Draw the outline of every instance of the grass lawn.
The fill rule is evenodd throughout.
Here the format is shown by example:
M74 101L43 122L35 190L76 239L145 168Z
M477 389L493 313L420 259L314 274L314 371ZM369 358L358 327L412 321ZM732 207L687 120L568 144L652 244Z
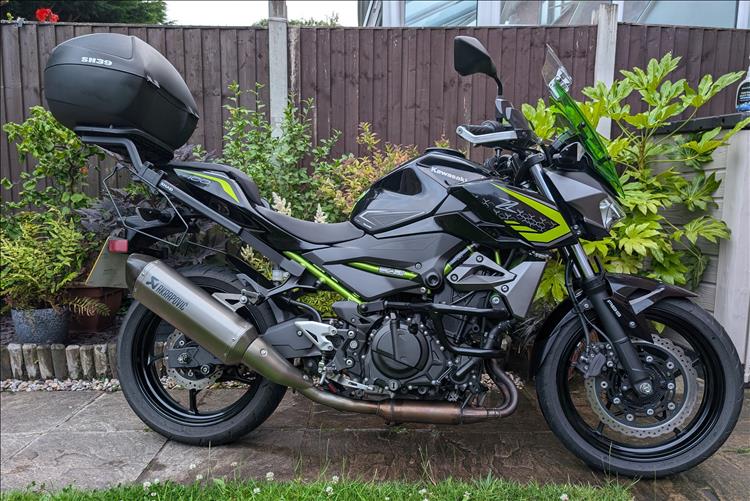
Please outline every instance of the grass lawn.
M224 481L220 479L189 485L182 485L169 482L156 484L136 485L100 490L81 490L68 488L52 493L33 487L26 491L17 491L0 494L0 500L6 501L45 500L94 500L113 501L138 499L145 500L260 500L336 500L340 501L359 500L398 501L406 500L429 501L448 500L452 501L497 500L564 500L628 501L632 499L626 486L613 483L600 487L581 485L558 484L540 485L535 483L523 484L491 478L470 482L448 480L433 484L398 482L366 482L346 480L339 481L334 477L329 480L319 480L314 482L236 481Z

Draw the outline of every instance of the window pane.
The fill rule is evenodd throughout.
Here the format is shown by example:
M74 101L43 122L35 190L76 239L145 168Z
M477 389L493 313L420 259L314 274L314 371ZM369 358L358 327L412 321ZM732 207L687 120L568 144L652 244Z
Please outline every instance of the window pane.
M670 1L661 0L648 3L637 19L625 19L626 21L647 24L682 25L731 28L735 26L737 2L732 0L710 0Z
M405 5L405 24L408 26L475 26L477 13L477 0L430 1L414 0L406 0Z

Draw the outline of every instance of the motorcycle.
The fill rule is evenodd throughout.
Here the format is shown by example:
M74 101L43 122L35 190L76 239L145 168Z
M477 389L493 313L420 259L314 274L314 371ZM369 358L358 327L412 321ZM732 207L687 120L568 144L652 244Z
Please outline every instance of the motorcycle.
M172 161L172 152L187 141L198 120L195 103L180 75L166 59L138 38L114 34L93 34L70 40L55 48L45 69L46 95L52 113L83 140L124 156L131 176L168 201L164 207L139 207L134 215L121 215L128 256L120 266L134 300L122 324L118 345L118 371L123 393L135 413L154 430L171 439L190 444L215 445L231 442L255 429L275 411L288 387L319 404L342 411L377 415L391 423L466 424L507 417L515 411L519 394L505 367L531 345L530 367L542 412L551 429L570 451L594 468L624 475L661 477L691 468L715 453L737 423L743 397L740 360L725 330L710 314L690 300L695 294L682 288L641 277L613 274L588 258L580 241L603 239L624 213L617 200L623 193L615 167L602 141L569 94L572 78L549 47L542 74L567 130L552 142L540 142L521 112L503 97L502 84L490 55L477 39L460 35L454 40L455 68L460 75L485 74L498 85L494 121L458 126L456 134L470 144L494 152L484 164L473 163L457 150L433 147L379 179L359 198L347 222L320 225L275 212L246 173L218 163ZM274 264L271 278L229 254L226 267L207 266L173 269L152 249L155 242L183 243L185 232L204 219L212 221ZM563 259L568 297L529 334L523 327L548 260L556 253ZM211 409L201 408L201 395L218 384L234 384L236 400ZM300 300L302 295L327 290L339 294L330 318ZM176 384L188 394L180 399L167 390Z

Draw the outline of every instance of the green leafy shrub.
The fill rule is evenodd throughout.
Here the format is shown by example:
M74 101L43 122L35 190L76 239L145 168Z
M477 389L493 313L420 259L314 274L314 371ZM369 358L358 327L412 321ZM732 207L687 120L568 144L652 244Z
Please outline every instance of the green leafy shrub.
M102 151L96 147L83 144L75 133L58 122L49 111L40 106L35 106L30 109L30 117L20 124L10 122L3 125L3 129L8 135L9 140L15 143L21 163L30 155L37 163L31 172L21 172L19 181L14 182L6 178L2 178L2 186L9 190L17 183L20 189L18 202L4 202L4 211L36 207L41 208L55 207L66 215L89 204L90 199L83 191L87 184L88 169L87 162L91 156L103 157ZM48 184L45 188L41 186L44 181Z
M381 141L373 131L369 123L361 123L357 143L364 146L365 152L362 156L348 155L335 162L319 163L315 171L314 178L316 188L322 196L320 202L323 209L332 221L341 221L347 219L355 203L370 186L376 180L411 158L417 156L419 150L414 146L403 146L386 143L384 147L380 146Z
M311 177L302 165L307 159L314 170L320 162L330 162L331 149L339 137L338 132L314 145L311 138L311 120L312 100L303 101L299 109L290 101L285 108L279 136L274 135L272 126L266 117L265 106L258 96L259 85L250 92L256 96L256 109L252 110L239 104L243 92L236 82L230 85L230 103L224 106L230 114L224 125L224 145L220 161L237 168L251 176L258 185L262 195L269 199L276 193L286 198L291 206L294 216L309 219L313 217L317 209L318 195L311 187Z
M713 152L750 121L746 119L720 137L720 128L688 136L679 134L679 128L662 135L658 131L684 112L688 112L690 118L717 93L741 78L744 72L730 73L714 80L711 75L704 76L695 90L683 79L673 82L667 78L678 66L680 58L667 54L659 60L652 59L645 70L620 71L623 77L608 87L601 82L582 91L589 99L581 105L591 123L596 124L602 118L610 118L619 130L619 134L606 142L609 154L622 169L621 180L626 194L620 200L627 210L627 216L615 225L609 237L600 241L583 243L587 253L599 257L608 271L649 276L671 284L681 284L693 288L697 287L709 261L701 249L702 241L715 242L730 235L726 224L709 213L716 205L712 197L721 184L715 175L705 173L702 166L711 161ZM540 100L535 107L524 105L523 111L540 137L549 139L559 132L555 122L556 109L547 106ZM537 294L538 299L559 303L565 296L563 269L558 262L549 267ZM635 113L624 101L636 91L644 104L644 111ZM689 219L681 223L673 216L664 211L669 208L678 208Z
M106 306L88 298L73 299L67 296L66 287L78 278L89 249L85 235L77 229L77 223L66 217L57 209L51 209L45 213L22 213L17 215L18 223L18 233L11 235L4 229L0 231L0 252L3 261L0 273L0 294L11 307L18 309L26 309L69 306L77 313L91 315L97 313L107 314Z

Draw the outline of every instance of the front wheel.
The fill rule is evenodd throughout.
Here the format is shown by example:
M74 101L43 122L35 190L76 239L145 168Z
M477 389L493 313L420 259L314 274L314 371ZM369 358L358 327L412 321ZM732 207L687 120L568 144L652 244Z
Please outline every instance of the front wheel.
M540 406L551 429L568 449L594 468L622 475L653 478L673 474L695 466L716 452L732 431L739 417L743 397L742 380L739 358L724 328L708 313L688 299L663 299L643 313L652 329L652 343L634 339L633 343L656 388L652 396L642 397L633 391L610 346L591 331L592 343L608 358L603 371L596 377L584 378L578 367L584 347L584 337L580 323L574 320L561 327L537 376L537 390Z

